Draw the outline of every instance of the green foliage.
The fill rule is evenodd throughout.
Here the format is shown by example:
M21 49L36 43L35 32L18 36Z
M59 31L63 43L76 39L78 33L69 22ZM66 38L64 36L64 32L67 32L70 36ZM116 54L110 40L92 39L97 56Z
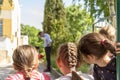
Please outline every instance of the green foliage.
M39 39L37 35L39 31L39 30L32 26L21 24L21 34L24 35L28 35L28 40L30 45L42 47L44 46L42 45L43 43L43 41Z
M45 32L49 33L53 41L53 50L51 51L55 51L52 53L56 53L56 51L59 45L65 42L74 41L79 40L77 39L81 37L80 36L91 31L91 25L93 21L93 20L90 16L88 12L86 10L82 10L80 9L81 7L80 5L76 6L77 5L73 5L67 8L64 8L64 6L62 0L46 0L44 15L44 19L43 24L44 32Z
M106 17L110 16L109 6L108 5L107 0L84 0L85 4L85 8L88 8L88 11L92 14L90 15L98 18L99 18L99 16L103 15L101 16ZM115 3L114 5L114 9L116 10L116 4ZM116 0L112 0L115 1L113 2L116 3ZM110 0L108 0L110 1L112 1Z
M62 0L46 0L44 15L44 19L43 24L44 32L46 32L50 34L53 41L53 50L51 50L55 52L59 45L60 44L64 42L68 41L69 38L68 37L69 33L68 35L68 31L67 27L68 25L66 21L67 21L66 18L64 6Z
M81 0L84 1L85 9L87 9L90 13L92 17L94 16L95 18L99 18L102 14L103 17L107 17L110 16L109 6L108 5L107 0ZM82 1L80 0L73 0L73 2ZM116 10L116 4L115 3L114 5L114 9ZM116 0L112 0L115 1L113 2L116 3ZM108 0L110 1L112 1L110 0Z
M80 69L79 67L78 71L82 71L83 73L87 73L89 69L90 65L85 62L84 62L80 65Z
M105 17L109 16L109 8L106 0L84 0L85 2L86 8L88 8L88 10L91 14L91 16L98 17L101 15L103 15Z
M70 32L69 33L71 37L71 41L77 41L80 37L81 35L86 34L90 32L92 32L92 28L93 18L90 17L90 15L86 10L82 9L81 10L81 5L72 5L66 8L66 14L67 20L69 24L69 30Z

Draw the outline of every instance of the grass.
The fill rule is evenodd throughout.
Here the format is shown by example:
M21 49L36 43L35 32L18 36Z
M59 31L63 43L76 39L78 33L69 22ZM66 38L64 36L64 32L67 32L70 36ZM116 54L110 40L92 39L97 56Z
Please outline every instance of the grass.
M88 69L89 69L90 65L85 62L84 61L78 70L82 71L83 73L87 73Z
M60 71L57 65L56 60L57 56L54 54L52 55L51 56L51 64L53 68L55 68L56 71L60 72Z

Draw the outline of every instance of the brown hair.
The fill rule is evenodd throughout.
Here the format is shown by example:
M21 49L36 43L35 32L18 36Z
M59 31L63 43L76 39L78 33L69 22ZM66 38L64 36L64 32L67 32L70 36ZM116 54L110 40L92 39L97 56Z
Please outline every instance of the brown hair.
M37 36L42 35L40 34L45 33L41 31L39 32L38 32Z
M116 35L115 37L116 32L114 27L109 24L110 25L107 25L100 30L99 33L102 34L102 35L110 40L115 42Z
M26 76L25 79L26 80L30 80L30 75L32 70L34 69L37 62L36 60L37 60L38 53L35 48L35 47L28 45L24 45L17 47L14 51L13 56L12 56L14 64L17 70L22 71L23 71L25 76Z
M69 43L65 43L60 46L58 53L58 59L60 59L66 67L70 68L71 71L75 71L77 70L72 70L78 68L79 67L81 62L81 58L79 54L78 56L77 48L76 44L71 42L67 42ZM74 76L73 74L72 76Z
M78 53L82 53L83 55L87 57L87 55L88 55L92 54L98 58L98 59L102 57L106 54L108 50L113 54L115 54L115 48L112 42L104 38L105 37L98 33L90 33L88 34L81 38L81 39L78 44Z
M79 62L80 58L77 53L77 48L76 44L69 42L67 43L65 43L60 46L58 53L58 58L60 58L60 59L64 64L65 65L70 68L75 67L79 67L80 60Z

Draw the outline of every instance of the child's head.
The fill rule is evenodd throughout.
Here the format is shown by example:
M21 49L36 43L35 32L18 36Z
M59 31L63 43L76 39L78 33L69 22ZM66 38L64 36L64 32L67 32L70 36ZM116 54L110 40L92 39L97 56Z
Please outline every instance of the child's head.
M107 25L100 30L99 33L110 40L115 42L116 36L115 37L116 33L115 28L109 24L110 25Z
M79 67L81 61L80 60L80 56L78 56L77 49L77 47L75 43L67 42L69 43L65 43L60 46L58 53L57 63L59 68L60 68L61 71L64 75L71 72L71 70L73 70L77 67Z
M91 64L95 64L93 62L95 61L89 61L92 59L89 60L90 57L88 56L95 56L96 58L96 60L101 59L108 53L109 50L112 54L115 54L115 49L113 45L113 43L110 43L112 42L104 38L105 37L98 33L91 33L89 34L88 34L82 37L78 44L78 53L79 53L83 54L83 58L86 59L85 61Z
M13 64L16 70L21 71L23 71L25 73L26 77L30 77L29 76L32 70L36 68L38 65L38 53L34 47L29 45L24 45L17 47L14 51L12 59L13 57Z

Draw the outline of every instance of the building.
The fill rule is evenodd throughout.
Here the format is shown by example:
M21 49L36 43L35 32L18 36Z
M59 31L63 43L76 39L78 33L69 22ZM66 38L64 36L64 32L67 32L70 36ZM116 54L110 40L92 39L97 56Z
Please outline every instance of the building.
M20 8L18 0L0 0L0 62L2 63L11 62L11 57L14 49L21 44L20 41L20 35L21 37L20 32Z

